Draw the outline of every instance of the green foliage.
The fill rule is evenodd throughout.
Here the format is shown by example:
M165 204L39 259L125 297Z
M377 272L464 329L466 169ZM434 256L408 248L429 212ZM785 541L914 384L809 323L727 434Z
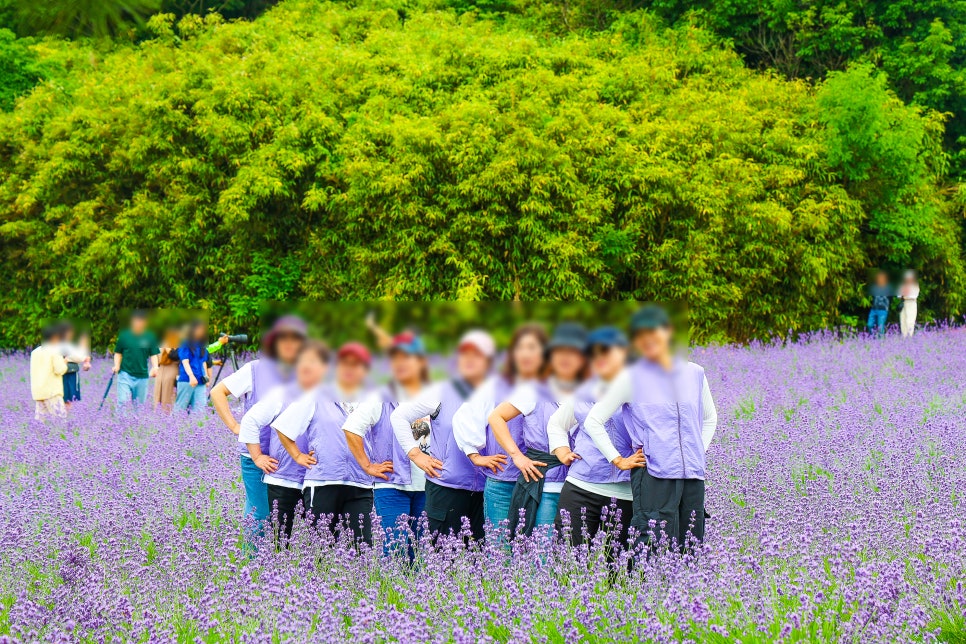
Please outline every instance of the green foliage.
M936 189L943 163L930 158L943 135L938 116L902 106L872 73L848 72L866 85L855 99L839 95L850 78L832 77L817 95L809 85L751 71L710 33L687 25L667 30L642 13L625 14L602 33L541 34L533 17L509 16L499 21L426 6L373 3L354 6L287 0L253 22L226 22L217 16L151 17L152 41L121 47L74 69L70 84L37 88L0 122L0 267L3 346L33 341L37 320L64 312L99 321L118 306L180 306L209 308L217 321L249 328L258 298L284 297L323 300L542 300L657 299L688 304L696 340L739 339L831 325L861 304L858 285L868 264L886 256L897 263L927 251L926 284L962 284L958 244L940 248L955 226ZM946 290L935 289L937 312L959 307ZM863 162L866 152L897 166L882 169ZM923 231L910 224L921 215L931 218ZM848 129L865 115L872 119L859 130Z
M42 79L43 73L35 58L30 51L28 45L25 41L16 39L14 33L8 30L0 28L0 111L8 111L13 108L16 98L24 94Z
M160 0L46 0L39 2L32 0L6 0L12 8L16 29L20 35L52 35L74 37L90 36L101 38L122 34L133 37L135 28L146 16L160 9Z

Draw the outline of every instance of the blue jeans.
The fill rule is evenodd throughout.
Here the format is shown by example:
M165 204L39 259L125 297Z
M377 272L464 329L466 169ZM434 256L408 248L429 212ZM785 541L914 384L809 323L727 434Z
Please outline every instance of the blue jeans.
M558 509L560 497L560 493L547 492L545 490L542 494L536 517L536 526L552 526L554 525Z
M419 524L420 518L425 509L425 492L406 491L394 488L376 488L374 492L374 505L377 514L380 518L382 532L387 535L382 549L385 555L403 548L408 552L409 558L413 558L412 544L408 541L405 527L398 527L398 520L404 515L408 517L408 526L418 542L421 532Z
M486 520L493 528L498 527L501 522L508 520L510 505L510 501L515 484L514 482L508 482L487 478L485 483L484 494L484 515Z
M147 397L149 378L137 378L121 370L117 375L117 398L118 406L123 406L133 402L140 404L144 403Z
M180 411L190 410L192 412L202 411L206 405L206 387L200 383L193 388L188 382L181 382L177 382L176 399L174 405L174 409Z
M878 309L871 309L868 316L867 326L870 333L876 332L880 338L885 335L888 310Z
M239 456L241 463L241 470L242 480L245 491L245 498L244 517L254 516L257 526L255 531L246 533L246 540L250 542L262 532L262 524L270 517L270 510L268 498L268 487L263 481L263 472L254 463L253 459L243 456Z

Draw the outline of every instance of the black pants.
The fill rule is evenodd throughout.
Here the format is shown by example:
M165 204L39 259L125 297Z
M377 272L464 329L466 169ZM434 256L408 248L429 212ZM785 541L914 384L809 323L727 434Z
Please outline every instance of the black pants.
M459 534L462 529L462 517L468 518L473 539L479 542L484 539L484 504L482 491L477 492L446 487L427 480L425 489L426 497L425 511L427 515L429 528L432 533L447 534Z
M301 489L282 486L272 484L268 484L268 498L270 511L274 513L282 534L287 538L291 536L293 524L299 505L303 500L303 493Z
M678 547L685 547L688 542L688 534L699 542L703 540L705 532L705 481L696 479L661 479L651 476L645 468L631 470L631 479L634 501L632 525L641 533L640 538L647 541L660 538L662 531L671 539L677 541ZM656 522L654 527L650 528L650 521Z
M322 486L306 487L303 491L303 505L311 514L314 526L327 529L335 534L347 527L351 530L355 541L363 541L369 545L373 544L372 531L373 491L369 488L364 488L348 485L328 485Z
M567 513L569 520L570 541L575 547L593 539L602 528L611 534L611 543L618 543L623 549L627 547L628 534L633 514L633 502L610 498L584 490L565 480L560 496L557 516L554 523L558 533L564 536L563 514ZM615 509L620 511L619 519L612 513ZM602 516L605 508L608 508L607 516Z

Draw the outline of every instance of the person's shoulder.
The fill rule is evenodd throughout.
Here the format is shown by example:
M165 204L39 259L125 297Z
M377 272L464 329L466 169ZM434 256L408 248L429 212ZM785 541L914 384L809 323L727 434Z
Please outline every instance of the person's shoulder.
M695 362L688 360L685 364L687 369L695 373L704 375L706 369L701 365Z

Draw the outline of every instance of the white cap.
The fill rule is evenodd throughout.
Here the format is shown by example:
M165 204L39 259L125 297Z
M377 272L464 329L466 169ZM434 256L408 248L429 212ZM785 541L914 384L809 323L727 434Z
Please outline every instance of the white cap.
M472 346L482 353L486 357L492 359L496 353L496 349L495 342L490 334L483 330L476 329L469 331L462 336L458 344L458 349L468 346Z

